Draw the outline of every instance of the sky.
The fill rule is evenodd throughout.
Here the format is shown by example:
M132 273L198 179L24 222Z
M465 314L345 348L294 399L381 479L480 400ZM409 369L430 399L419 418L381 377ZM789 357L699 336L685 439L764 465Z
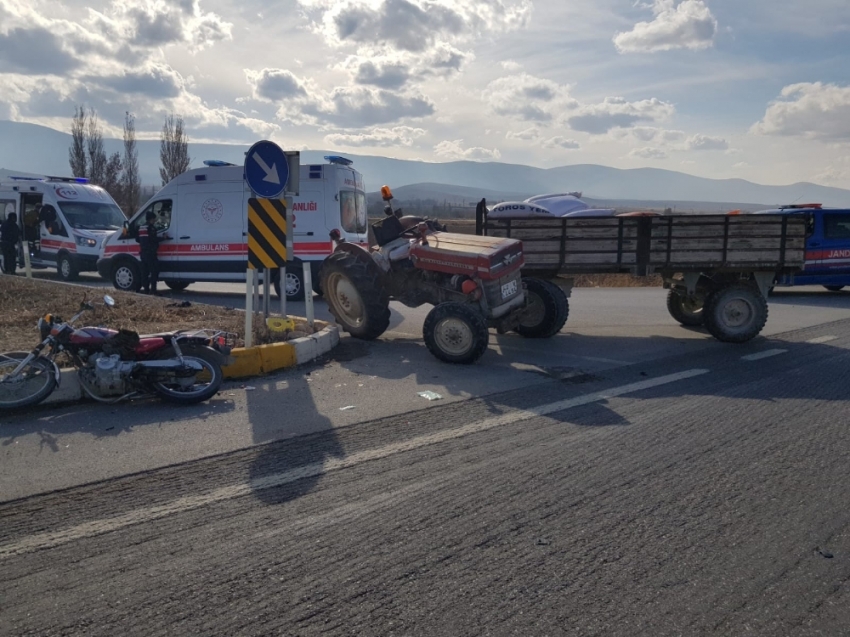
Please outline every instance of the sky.
M850 2L846 0L455 0L109 0L0 0L0 119L36 123L69 133L75 106L94 108L107 136L120 137L126 111L134 115L139 138L157 139L167 113L182 116L191 141L246 144L269 138L287 150L319 149L439 162L458 160L490 161L546 167L593 163L620 168L656 167L712 178L739 178L770 185L807 181L850 189Z

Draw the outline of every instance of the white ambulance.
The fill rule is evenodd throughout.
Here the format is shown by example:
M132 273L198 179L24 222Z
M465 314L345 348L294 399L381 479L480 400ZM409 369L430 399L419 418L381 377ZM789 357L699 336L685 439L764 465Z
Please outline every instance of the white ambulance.
M139 246L132 237L139 224L144 224L147 211L155 212L157 231L172 238L162 242L159 248L160 280L173 290L183 290L194 282L245 282L247 265L248 201L253 195L245 181L243 167L218 161L204 161L205 167L188 171L173 179L149 200L128 223L127 232L114 234L103 245L101 258L97 263L98 272L119 290L134 291L140 288ZM366 246L368 229L365 191L361 174L351 167L351 160L329 155L327 164L301 165L299 192L288 215L291 226L294 254L288 259L285 287L288 301L304 299L303 262L311 263L313 287L318 293L319 267L332 250L329 232L337 229L346 240ZM272 281L279 296L282 290L275 270Z
M31 265L35 268L56 267L59 277L67 281L74 280L79 272L95 270L103 243L111 236L121 230L126 218L117 204L103 188L89 184L86 178L42 177L20 177L10 176L0 180L0 222L4 221L9 213L15 212L21 229L22 245L29 250ZM23 262L22 252L18 261Z

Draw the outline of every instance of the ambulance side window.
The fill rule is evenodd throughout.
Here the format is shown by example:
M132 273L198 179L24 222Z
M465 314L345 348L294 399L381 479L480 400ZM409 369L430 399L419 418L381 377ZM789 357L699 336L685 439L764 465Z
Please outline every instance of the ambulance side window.
M850 214L826 214L823 216L824 224L824 238L829 239L850 239Z
M0 222L5 221L7 217L8 213L15 212L15 201L7 199L0 199Z
M350 233L363 233L367 231L367 215L365 195L351 191L341 191L339 194L341 222L344 231Z
M171 224L172 204L172 200L161 200L152 203L144 209L144 211L135 218L129 227L130 232L129 234L132 238L137 234L139 227L145 224L148 211L153 211L156 216L155 227L160 232L168 229Z

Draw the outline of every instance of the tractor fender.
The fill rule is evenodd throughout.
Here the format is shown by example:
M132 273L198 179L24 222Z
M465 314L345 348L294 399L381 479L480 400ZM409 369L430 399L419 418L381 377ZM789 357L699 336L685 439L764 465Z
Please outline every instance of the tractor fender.
M381 267L377 264L371 253L366 249L356 244L347 242L341 242L336 247L333 254L327 258L332 258L334 254L341 253L346 253L363 263L379 277L383 279L384 273Z

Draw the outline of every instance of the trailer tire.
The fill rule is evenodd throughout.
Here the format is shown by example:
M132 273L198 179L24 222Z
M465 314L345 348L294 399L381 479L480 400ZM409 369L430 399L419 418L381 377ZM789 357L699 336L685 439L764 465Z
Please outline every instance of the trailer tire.
M739 282L719 288L711 293L706 300L703 312L705 326L714 337L723 342L742 343L750 340L759 334L766 323L768 315L768 306L765 299L753 284Z
M842 290L845 286L841 285L824 285L824 288L832 292L838 292Z
M471 364L478 360L486 351L489 340L489 331L484 317L469 305L455 302L444 302L434 307L426 317L423 327L423 337L429 351L437 358L445 362L459 364Z
M558 333L567 321L569 310L568 300L562 290L556 285L548 281L534 278L527 278L522 280L529 302L523 315L524 320L514 330L525 338L549 338Z
M368 263L347 252L336 252L326 259L322 268L322 284L329 310L343 330L357 338L365 340L374 340L388 328L390 320L389 297L382 284L380 273L374 264Z
M69 282L76 280L79 274L79 271L72 257L68 253L64 252L59 255L57 262L57 274L62 281Z
M705 300L703 296L699 294L689 295L685 296L673 290L669 290L667 297L667 309L671 316L683 326L701 326L704 322L704 314Z

